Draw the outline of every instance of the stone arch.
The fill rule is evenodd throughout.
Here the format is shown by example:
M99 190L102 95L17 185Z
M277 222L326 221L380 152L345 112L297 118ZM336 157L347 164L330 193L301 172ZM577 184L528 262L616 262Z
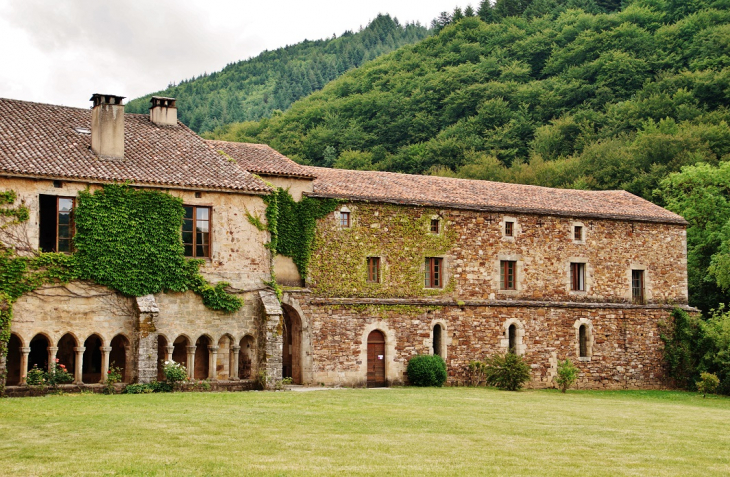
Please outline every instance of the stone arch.
M284 294L282 301L282 309L284 309L284 304L296 313L301 323L301 331L300 336L301 340L299 358L300 356L301 380L302 383L312 383L314 379L312 368L313 367L312 360L313 350L311 341L309 320L307 316L304 312L299 303L294 297L288 294Z
M372 331L379 331L384 335L385 341L385 373L387 386L389 385L401 382L404 370L403 366L395 361L396 351L396 339L395 332L383 321L378 321L367 324L364 328L361 335L360 348L360 374L363 384L366 384L367 380L368 337Z
M130 341L124 334L118 334L111 340L110 345L111 349L109 357L109 366L119 367L121 369L122 381L123 383L127 383L131 381L131 364Z
M57 347L58 348L56 356L59 366L63 365L68 372L73 376L75 375L76 365L76 353L75 349L79 346L79 342L75 335L71 332L64 334L58 342Z
M158 343L157 362L157 380L161 381L165 380L164 366L165 362L172 358L172 350L168 349L170 347L169 342L167 338L164 334L159 334L157 339Z
M7 354L5 362L6 373L6 385L11 386L21 384L25 376L23 372L23 352L24 344L21 337L15 333L11 333L10 337L7 344Z
M500 347L504 353L510 352L510 336L512 332L513 348L514 353L518 355L524 355L526 351L526 346L524 342L525 331L523 322L515 318L512 318L505 321L503 325L504 332L500 342Z
M218 348L216 363L215 375L217 379L229 380L232 374L232 370L235 365L233 348L236 342L232 335L229 332L220 337L217 344Z
M97 383L102 381L102 349L104 342L100 334L94 333L85 340L83 345L85 349L83 353L82 364L82 381L85 383Z
M213 341L209 334L203 334L195 341L195 352L193 378L197 379L204 380L209 378L210 372L210 351L209 347L213 345Z
M441 319L432 320L430 327L430 333L429 340L427 344L430 354L436 354L442 357L446 362L448 351L448 345L451 344L451 339L448 333L445 321ZM440 341L437 336L437 326L440 331Z
M240 350L239 354L238 373L238 377L241 379L252 379L255 377L257 365L256 360L256 350L254 337L248 334L239 341Z
M303 362L302 331L302 321L298 312L291 306L286 304L282 304L284 330L283 328L282 373L282 378L292 378L293 384L302 384L302 366Z
M574 326L576 339L575 343L576 355L579 361L590 361L593 353L594 337L592 321L586 318L581 318L575 321ZM581 344L583 344L585 353L581 353ZM583 343L581 343L582 339L583 337Z
M36 366L40 369L47 370L50 364L51 352L51 344L52 342L48 335L44 333L37 333L31 340L29 344L30 350L28 361L28 370L29 370Z
M188 349L191 345L191 341L189 337L185 334L181 334L172 342L173 350L171 354L171 359L175 362L183 365L188 369L188 373L190 376L191 370L189 369L188 356Z

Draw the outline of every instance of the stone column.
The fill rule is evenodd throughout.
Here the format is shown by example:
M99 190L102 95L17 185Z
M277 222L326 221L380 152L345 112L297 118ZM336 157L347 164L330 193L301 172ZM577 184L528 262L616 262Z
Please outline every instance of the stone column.
M157 378L158 336L155 324L160 311L152 294L135 298L137 317L136 329L137 333L135 346L136 350L135 359L133 363L133 367L136 372L136 381L140 383L149 383Z
M20 384L22 385L26 383L28 367L28 360L31 349L30 347L22 347L21 350L20 376Z
M174 351L174 345L168 345L170 346L166 346L165 362L166 361L171 361Z
M58 347L54 346L49 346L48 349L48 370L49 372L54 368L52 367L56 364L55 362L58 350Z
M192 345L193 346L187 346L187 366L188 376L190 379L194 379L195 360L195 356L196 346Z
M78 385L83 384L82 374L83 359L83 355L86 349L85 347L74 347L74 350L76 353L75 365L74 380L73 384L77 384Z
M264 308L264 327L263 332L265 337L264 350L259 344L257 352L261 358L259 361L259 370L264 369L267 377L267 387L276 382L281 381L283 372L283 311L276 295L268 290L258 292Z
M103 346L100 348L102 352L101 377L101 383L106 383L109 369L109 364L110 353L113 349L109 346Z
M239 358L241 346L235 345L231 347L232 352L229 367L229 379L234 380L238 380L239 378L238 372L239 368Z
M209 353L209 368L208 379L213 381L217 380L217 355L219 350L219 346L212 345L208 345Z

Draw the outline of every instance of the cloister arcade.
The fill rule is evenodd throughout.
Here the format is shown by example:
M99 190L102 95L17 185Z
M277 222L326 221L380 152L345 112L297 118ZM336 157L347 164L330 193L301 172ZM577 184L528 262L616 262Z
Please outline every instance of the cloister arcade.
M13 332L8 343L8 352L6 360L7 376L6 385L11 386L25 384L28 371L35 366L49 371L56 358L74 378L73 384L90 384L105 383L110 366L120 367L123 384L134 381L134 355L129 338L121 333L109 339L96 332L82 340L70 331L55 342L48 334L38 333L29 339ZM255 340L250 334L238 339L226 333L217 340L205 333L194 340L183 333L171 340L160 333L158 337L158 380L164 380L164 365L166 361L172 360L187 366L189 379L221 381L247 379L255 377L256 363Z

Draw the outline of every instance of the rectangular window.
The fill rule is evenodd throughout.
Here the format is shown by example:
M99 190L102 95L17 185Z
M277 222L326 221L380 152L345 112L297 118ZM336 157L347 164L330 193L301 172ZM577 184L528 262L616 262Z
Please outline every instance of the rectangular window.
M644 304L644 270L632 270L632 299L633 303L638 304Z
M432 234L439 234L440 230L440 221L437 219L432 219L431 221L431 225L430 230Z
M585 263L572 263L570 268L571 272L571 291L585 291Z
M575 226L574 229L574 240L577 241L582 241L582 231L583 227L581 226Z
M443 259L436 257L427 257L425 260L425 288L443 288Z
M73 220L73 210L75 206L75 198L43 195L40 195L39 199L40 207L40 237L39 246L42 252L52 252L73 253L73 236L75 232L75 228Z
M367 282L372 283L380 283L380 257L367 257L367 265L368 269Z
M351 223L350 220L350 212L340 212L340 226L343 228L349 228Z
M500 261L500 277L501 289L506 290L516 290L516 261Z
M210 235L211 229L210 225L211 215L211 207L189 206L184 206L185 213L183 221L182 238L186 257L203 258L210 258Z
M510 237L512 237L514 233L514 222L510 221L506 221L505 224L505 236Z

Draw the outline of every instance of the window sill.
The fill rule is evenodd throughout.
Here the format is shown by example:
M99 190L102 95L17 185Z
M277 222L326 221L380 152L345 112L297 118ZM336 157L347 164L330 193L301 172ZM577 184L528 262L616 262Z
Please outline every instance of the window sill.
M591 357L579 357L578 360L580 362L589 362L591 361Z
M515 295L519 294L519 290L515 289L501 289L497 291L498 294L509 295Z

